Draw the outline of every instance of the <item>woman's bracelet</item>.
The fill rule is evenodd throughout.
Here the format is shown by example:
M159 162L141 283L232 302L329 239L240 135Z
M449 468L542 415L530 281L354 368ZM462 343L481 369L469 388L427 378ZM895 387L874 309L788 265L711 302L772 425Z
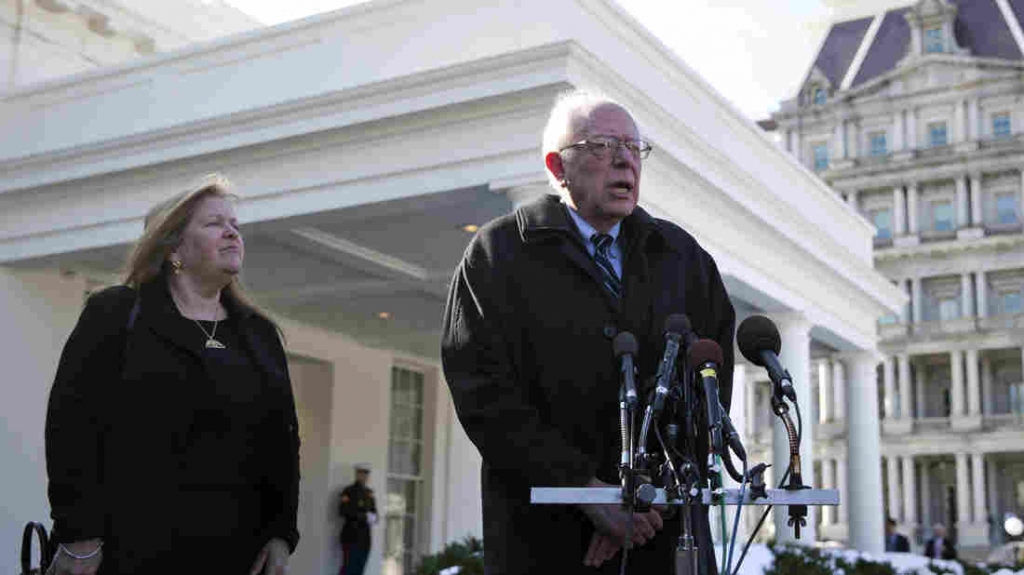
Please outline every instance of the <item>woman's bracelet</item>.
M67 549L64 544L59 544L58 550L73 558L77 560L82 560L89 559L97 555L100 551L104 543L101 541L94 550L88 553L79 555L72 552Z

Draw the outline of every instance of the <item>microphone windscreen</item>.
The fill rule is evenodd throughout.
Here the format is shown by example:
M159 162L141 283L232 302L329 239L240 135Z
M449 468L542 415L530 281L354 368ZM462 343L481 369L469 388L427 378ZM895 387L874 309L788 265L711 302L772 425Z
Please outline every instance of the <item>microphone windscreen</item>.
M766 317L758 315L753 315L744 320L740 325L736 335L737 343L743 356L754 365L765 367L760 355L760 351L769 350L778 355L781 348L781 339L777 328L771 320Z
M713 362L721 366L724 360L722 350L718 343L709 339L700 339L692 344L689 348L688 353L690 365L695 367L702 365L707 362Z
M634 335L627 331L622 331L613 339L613 348L616 358L628 354L636 357L638 350L638 343Z
M673 333L682 335L688 333L692 330L690 322L688 318L685 314L670 314L665 321L664 333Z

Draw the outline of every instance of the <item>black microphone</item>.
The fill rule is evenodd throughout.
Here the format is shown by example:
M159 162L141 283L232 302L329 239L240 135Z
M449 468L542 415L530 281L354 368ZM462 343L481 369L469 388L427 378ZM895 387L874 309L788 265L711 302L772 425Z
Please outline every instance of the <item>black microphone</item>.
M738 328L736 336L738 345L742 354L747 360L756 365L765 368L774 386L773 391L774 397L781 402L783 395L794 403L797 399L796 393L792 385L792 377L781 365L778 358L778 354L781 348L781 339L777 328L771 320L764 316L754 315L744 320Z
M722 419L723 410L720 403L718 387L718 368L724 362L722 348L714 341L709 339L699 339L688 349L688 356L691 368L699 374L705 394L705 400L711 444L711 452L721 454L723 450Z
M627 407L631 409L636 406L638 399L635 382L635 375L634 358L637 354L638 348L638 344L634 335L626 331L622 331L613 339L613 349L616 357L620 359L622 383L625 391L625 400Z
M680 347L680 340L687 334L692 332L689 320L684 314L673 314L666 318L664 333L666 341L664 353L656 374L656 386L653 399L646 408L642 425L639 446L639 453L645 453L647 436L651 422L662 410L675 377L676 363Z

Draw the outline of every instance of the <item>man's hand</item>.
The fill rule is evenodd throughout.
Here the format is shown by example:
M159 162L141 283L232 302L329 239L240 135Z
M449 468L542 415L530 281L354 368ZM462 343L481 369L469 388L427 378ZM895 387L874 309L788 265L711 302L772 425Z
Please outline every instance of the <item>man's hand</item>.
M263 548L258 555L249 575L287 575L287 566L290 554L288 544L280 538L273 538Z
M52 562L47 570L47 575L95 575L103 558L101 547L102 543L100 539L91 539L64 544L63 547L75 555L82 556L97 553L86 559L76 559L62 550L58 550Z
M626 539L629 528L629 514L618 506L612 505L587 504L579 506L592 522L597 532L592 539L583 564L596 566L613 557L619 548L628 543ZM641 546L654 537L657 531L663 528L663 521L658 511L653 509L645 513L632 513L632 537L630 543ZM617 487L592 478L585 487Z

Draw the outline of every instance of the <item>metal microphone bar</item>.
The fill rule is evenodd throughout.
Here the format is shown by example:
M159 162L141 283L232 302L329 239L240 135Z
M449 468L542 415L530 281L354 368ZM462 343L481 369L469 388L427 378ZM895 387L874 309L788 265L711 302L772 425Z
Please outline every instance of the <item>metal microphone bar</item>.
M534 487L531 491L531 504L622 504L622 489L617 487L570 488ZM752 500L748 488L744 493L743 505L773 505L777 506L798 505L810 505L833 506L839 505L839 492L835 489L806 489L800 490L766 489L768 497ZM723 496L725 505L739 505L739 489L725 489ZM683 500L667 501L664 489L659 488L653 504L683 505ZM702 504L711 505L711 494L709 489L702 489Z

